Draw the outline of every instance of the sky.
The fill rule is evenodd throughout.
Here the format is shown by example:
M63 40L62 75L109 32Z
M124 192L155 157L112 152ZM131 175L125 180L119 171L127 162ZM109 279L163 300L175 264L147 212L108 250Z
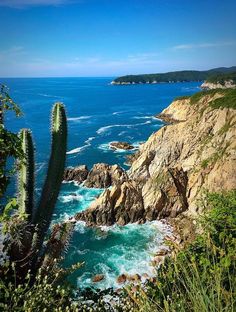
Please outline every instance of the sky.
M223 66L228 67L236 65L236 0L230 0L145 0L0 0L0 77L77 77L96 76L115 77L128 74L155 73L189 69L203 70Z

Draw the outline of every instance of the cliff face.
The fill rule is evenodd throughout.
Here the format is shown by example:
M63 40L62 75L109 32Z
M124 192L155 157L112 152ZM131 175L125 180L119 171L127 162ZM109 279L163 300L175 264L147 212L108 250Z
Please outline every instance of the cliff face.
M227 80L225 81L223 82L225 83L219 83L221 82L214 83L205 81L201 86L202 89L208 89L206 90L217 89L223 89L232 88L236 88L236 85L233 80Z
M84 220L91 225L112 224L116 222L122 225L131 222L159 219L169 217L174 217L183 212L188 215L194 215L201 212L203 208L198 202L205 190L216 191L236 189L236 177L235 173L236 161L236 111L231 108L224 108L214 109L210 107L209 102L224 95L217 93L213 95L204 95L196 104L190 104L190 99L175 101L158 116L176 121L172 124L166 125L157 132L151 135L147 142L142 145L128 173L129 180L106 190L92 205L89 209L77 215L76 219Z

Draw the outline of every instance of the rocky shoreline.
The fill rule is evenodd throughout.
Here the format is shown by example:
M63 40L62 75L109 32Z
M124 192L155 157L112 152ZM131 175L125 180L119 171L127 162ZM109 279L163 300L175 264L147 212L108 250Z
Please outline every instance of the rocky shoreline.
M87 169L83 167L84 186L105 188L104 192L96 199L87 210L76 214L75 219L85 221L89 226L118 224L123 225L134 222L142 223L153 220L162 219L172 219L183 213L193 217L202 211L199 207L199 200L202 196L202 190L219 191L223 188L227 190L233 189L236 185L236 178L233 170L235 163L235 138L236 134L235 123L236 116L233 109L227 108L212 110L208 103L216 98L224 96L218 93L204 96L194 105L190 105L190 99L176 100L161 113L158 117L172 122L150 136L147 142L143 144L134 156L131 167L127 172L116 165L96 164L87 175ZM81 181L81 171L76 168L79 173L77 180ZM227 127L227 131L223 130L228 124L233 126Z
M190 105L190 99L176 100L157 117L169 123L152 135L133 156L131 167L127 172L117 165L97 164L89 171L86 166L79 166L73 169L69 168L65 170L64 181L74 181L88 187L106 188L102 194L84 211L77 213L72 221L84 221L89 226L98 226L118 224L123 225L130 223L141 223L154 220L162 220L173 228L173 234L164 239L172 244L169 249L160 249L153 257L153 266L157 268L164 262L165 257L172 256L189 241L193 240L196 234L195 217L203 211L204 205L199 205L199 200L204 196L203 189L211 191L230 190L236 188L236 178L234 174L234 169L236 161L236 117L234 109L226 108L212 110L208 104L213 99L221 97L221 94L205 95L194 105ZM144 282L154 277L148 276L129 276L124 273L117 277L117 284L122 285L129 283ZM91 283L98 283L104 279L102 274L92 277Z

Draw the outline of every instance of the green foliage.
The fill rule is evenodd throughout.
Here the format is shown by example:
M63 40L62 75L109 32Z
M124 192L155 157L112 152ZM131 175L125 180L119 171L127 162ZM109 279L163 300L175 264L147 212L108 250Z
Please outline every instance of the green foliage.
M207 212L201 220L203 234L198 236L196 240L183 250L177 253L176 258L168 258L162 266L158 270L156 278L157 282L148 284L145 289L142 288L133 296L128 289L128 297L133 306L135 311L171 311L195 312L204 311L204 312L235 311L236 307L236 300L235 296L236 286L236 261L235 257L236 243L236 190L231 192L219 194L215 193L207 194L206 201L206 206Z
M19 134L22 144L22 148L24 155L24 160L20 163L18 171L18 194L19 214L27 214L30 221L32 218L34 202L34 166L35 168L34 161L34 149L32 137L31 132L27 129L22 129Z
M217 68L212 70L204 71L194 71L192 70L180 71L164 73L152 74L132 75L128 75L116 78L114 81L117 83L147 83L147 82L151 83L156 82L156 83L167 82L181 82L198 81L202 81L206 79L214 74L220 74L225 72L230 73L230 72L234 72L236 68L234 67L230 67L232 68Z
M214 109L223 108L231 108L236 109L236 89L229 89L224 93L224 97L220 98L218 98L210 102L210 106Z
M4 127L4 113L7 109L15 112L16 116L20 116L21 112L19 108L15 102L11 98L8 94L8 90L5 85L0 84L0 196L3 200L1 201L0 208L0 214L4 207L4 202L6 202L3 197L9 182L10 177L13 172L13 168L7 169L6 166L6 161L8 157L18 158L19 160L22 158L23 154L21 149L21 145L20 140L16 134L9 131Z
M190 104L193 105L199 104L199 101L206 96L210 96L212 97L217 94L222 95L222 96L214 100L209 101L209 106L213 108L213 109L224 108L231 108L236 109L236 89L228 88L230 89L219 89L207 90L201 91L196 93L190 97Z
M185 100L190 98L191 97L187 95L185 96L179 96L174 99L174 101L181 100Z
M54 262L54 267L47 268L44 272L40 269L34 279L34 283L32 283L32 275L29 270L23 283L16 285L15 282L8 279L0 279L0 311L7 312L32 312L36 311L45 312L58 312L71 311L75 312L80 311L78 302L72 302L73 295L71 286L66 284L61 284L62 276L69 274L79 268L82 265L78 264L74 265L68 272L58 268L56 262ZM15 270L15 266L13 262L12 267L13 271Z

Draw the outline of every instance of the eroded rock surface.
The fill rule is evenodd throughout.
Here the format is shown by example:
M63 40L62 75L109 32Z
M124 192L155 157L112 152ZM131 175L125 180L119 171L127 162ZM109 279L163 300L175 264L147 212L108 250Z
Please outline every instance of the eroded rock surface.
M90 171L84 184L86 187L93 188L93 187L98 188L106 188L112 186L110 185L119 184L125 182L128 178L127 173L122 168L117 165L110 165L103 163L99 163L94 165L91 171Z
M110 165L103 163L99 163L94 165L90 172L87 167L88 166L83 165L75 167L74 168L70 167L65 170L63 180L66 181L75 181L79 183L84 182L84 186L91 188L105 188L109 187L114 184L119 184L124 182L128 180L128 176L125 170L120 167L121 166L115 165Z
M134 181L127 181L123 183L113 186L111 190L107 189L94 201L88 209L79 213L75 217L75 219L85 221L89 225L111 225L115 223L120 225L124 225L130 222L133 223L133 222L142 221L144 213L144 209L142 196L141 191L138 186Z
M88 175L89 171L87 167L88 166L82 165L81 166L73 167L66 168L64 172L63 180L66 181L75 181L79 183L81 183L86 180L86 179Z

